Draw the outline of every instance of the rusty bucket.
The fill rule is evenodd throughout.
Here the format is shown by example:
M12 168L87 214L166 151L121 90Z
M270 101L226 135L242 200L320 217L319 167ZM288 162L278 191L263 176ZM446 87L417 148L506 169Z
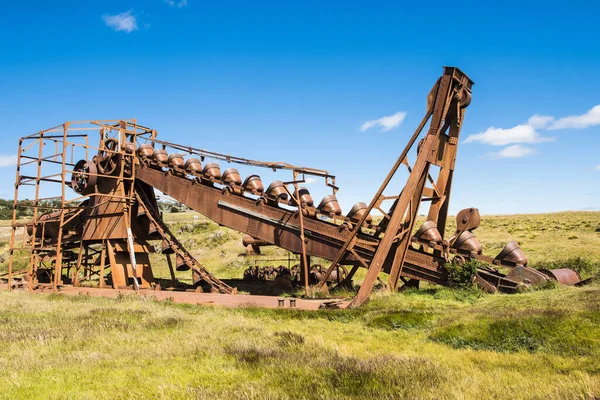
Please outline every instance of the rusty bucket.
M167 152L164 150L155 150L153 156L154 163L155 162L160 164L164 164L167 163L169 157Z
M480 254L482 251L482 246L479 241L474 234L468 231L465 231L456 239L452 245L453 248L463 251L474 252Z
M237 169L233 168L227 168L223 173L222 178L222 182L227 185L238 185L238 186L242 184L242 181L239 173Z
M143 158L151 158L154 154L154 149L151 144L143 144L139 146L137 153L138 157Z
M307 206L311 207L315 204L312 197L307 189L303 187L299 187L298 190L293 193L294 198L298 198L299 195L299 199L302 206ZM296 206L295 200L291 199L290 198L289 205L292 206Z
M418 230L415 235L416 238L422 241L427 242L441 243L443 239L439 231L435 222L431 221L426 221Z
M215 163L209 163L204 166L202 173L205 177L209 179L220 180L221 178L221 173L219 165Z
M264 186L260 177L261 176L255 175L249 175L244 181L243 186L244 190L252 193L253 194L262 194L264 191Z
M337 199L335 195L328 195L323 198L318 207L319 211L325 214L334 215L341 215L342 211Z
M276 201L280 199L284 201L288 199L288 195L283 182L278 180L276 180L271 183L268 187L266 193L267 195Z
M170 244L167 240L163 240L161 244L161 253L164 254L174 254L174 250L172 248Z
M347 216L347 219L357 222L358 221L362 218L367 211L368 207L366 203L362 202L358 202L351 208ZM369 225L372 221L372 217L370 214L366 217L365 222Z
M135 146L134 143L130 142L126 142L122 147L122 149L125 153L130 154L134 154L135 150Z
M148 235L151 236L156 236L158 233L158 229L156 225L154 223L150 222L148 231Z
M528 261L526 256L519 246L516 241L510 241L504 248L496 257L495 260L502 263L506 263L526 266Z
M200 160L197 158L190 158L185 161L184 167L185 171L191 174L199 174L202 172L202 168Z
M176 264L176 270L179 271L187 271L191 269L187 263L185 262L184 258L179 255L177 255Z
M168 156L168 164L170 167L174 167L178 168L183 169L183 168L185 164L184 155L175 153Z
M562 284L570 286L576 285L577 283L581 282L581 278L580 274L576 271L572 269L566 268L562 268L558 269L549 270L545 269L539 270L542 272Z

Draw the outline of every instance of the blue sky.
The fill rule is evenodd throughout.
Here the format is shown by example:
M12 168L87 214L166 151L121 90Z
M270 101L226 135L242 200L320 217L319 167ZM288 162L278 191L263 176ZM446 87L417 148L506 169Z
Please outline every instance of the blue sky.
M498 214L600 209L600 106L600 54L597 16L600 11L598 2L546 1L463 2L449 7L448 2L269 2L173 0L122 1L37 1L4 3L0 19L0 155L0 171L7 178L0 182L0 197L11 198L14 173L12 162L19 137L69 120L135 118L142 124L157 129L162 139L254 159L286 162L329 170L338 177L340 203L345 211L358 201L369 201L425 112L426 95L446 64L458 66L474 80L473 101L466 114L451 200L451 213L474 205L484 214ZM317 182L308 185L317 201L326 191ZM267 182L273 175L265 172L262 177Z

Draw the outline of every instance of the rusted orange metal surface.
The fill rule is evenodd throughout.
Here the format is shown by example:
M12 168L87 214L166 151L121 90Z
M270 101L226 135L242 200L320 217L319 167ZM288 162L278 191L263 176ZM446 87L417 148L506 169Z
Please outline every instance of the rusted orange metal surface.
M160 140L156 131L129 120L70 122L20 139L7 284L10 289L17 284L30 289L51 285L54 289L90 285L102 288L145 290L152 289L186 290L234 295L238 289L212 275L181 244L163 221L153 192L157 189L219 224L248 235L244 241L248 254L260 253L260 246L275 245L298 255L300 263L291 268L264 270L249 268L243 277L251 281L286 279L304 287L307 294L314 284L319 291L334 285L350 286L357 268L367 268L366 277L349 307L358 307L367 300L382 271L388 274L387 288L394 291L405 287L417 287L420 280L442 285L450 285L446 264L479 260L488 266L478 268L473 281L484 290L512 292L531 285L540 285L552 278L569 285L579 282L579 276L572 270L537 271L527 266L527 258L516 242L511 242L494 258L482 255L482 247L474 233L481 222L477 208L463 209L457 216L457 230L445 240L445 230L459 138L467 108L471 102L473 82L458 68L445 67L442 75L430 90L425 115L398 159L369 203L359 202L345 216L338 202L335 176L324 170L276 162L256 161ZM214 161L291 172L292 180L264 184L257 173L243 179L236 168L222 168ZM152 241L158 241L170 268L170 280L155 279L148 254L153 248ZM308 176L320 177L332 193L315 202L307 188L301 186ZM401 192L385 194L401 166L406 166L409 174ZM29 255L27 271L14 271L14 256L18 251ZM33 208L33 219L26 223L16 220L17 206ZM176 282L174 270L191 272L193 286ZM423 203L428 206L427 220L420 228L414 225ZM33 200L26 204L21 201L21 189L33 186ZM332 261L329 266L311 265L310 256ZM46 191L61 194L53 198L42 198L41 193ZM23 226L25 231L20 244L16 235ZM411 149L416 159L411 165L408 158ZM499 268L507 268L511 271L505 275ZM377 211L382 218L372 218Z

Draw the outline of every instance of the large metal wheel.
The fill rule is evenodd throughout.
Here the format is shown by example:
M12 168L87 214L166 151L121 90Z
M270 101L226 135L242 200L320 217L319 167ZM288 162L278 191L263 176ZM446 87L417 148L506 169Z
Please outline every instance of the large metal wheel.
M74 191L80 194L85 195L91 194L95 191L95 187L97 180L97 175L98 171L94 162L85 160L79 160L75 166L71 178L71 186Z
M98 152L97 160L98 162L98 169L101 174L108 175L112 175L116 170L118 166L121 159L121 154L117 152L119 152L118 143L117 139L113 138L109 138L104 141L104 146Z

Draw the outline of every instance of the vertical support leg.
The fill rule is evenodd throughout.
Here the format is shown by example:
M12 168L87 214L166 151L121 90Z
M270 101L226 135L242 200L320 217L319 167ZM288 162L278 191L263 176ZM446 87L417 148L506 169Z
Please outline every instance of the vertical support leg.
M80 245L78 255L77 263L73 271L72 278L72 280L73 286L78 287L80 284L79 279L79 275L82 263L83 256L84 252L84 250L83 239L80 243Z
M64 224L64 207L62 212L61 212L59 225L59 229L56 248L55 267L54 271L53 288L56 291L61 284L62 286L62 266L63 268L62 261L63 257L62 246L62 228Z
M33 292L33 288L37 283L37 275L35 275L35 271L37 270L37 266L39 263L39 255L36 253L34 253L34 257L32 262L30 264L30 271L27 276L28 282L28 290L29 292Z
M38 276L37 274L38 268L41 262L39 255L40 254L36 254L35 256L34 263L31 267L31 271L30 278L32 282L32 288L39 283L38 280Z
M429 165L427 165L415 190L414 194L409 203L409 212L407 216L409 219L405 225L405 232L402 238L400 238L389 276L388 285L389 289L395 293L398 289L398 280L402 270L408 248L410 245L410 237L412 233L419 206L421 202L421 197L425 184L429 169Z
M174 282L176 281L175 273L173 268L172 261L170 255L171 254L165 254L166 258L169 269L170 274L171 278L171 281Z
M293 173L294 183L294 187L296 196L291 195L295 202L297 206L298 214L300 225L301 255L301 268L304 275L303 280L305 290L305 294L307 297L310 295L309 280L309 262L307 258L306 251L306 242L304 228L304 222L302 210L302 205L301 205L299 188L297 183L298 173L295 169ZM289 192L286 186L286 190L289 194Z
M27 276L30 283L29 287L30 285L31 287L34 281L34 277L35 271L39 261L39 259L38 255L32 247L31 251L29 265ZM35 238L32 240L36 240Z
M68 122L63 125L63 142L61 155L62 163L62 167L61 172L62 172L61 203L61 211L58 234L56 248L55 271L54 273L53 288L56 292L58 286L62 284L61 278L62 276L62 262L63 256L62 245L65 210L65 203L66 171L67 135L69 124ZM36 203L38 199L36 195Z
M306 257L307 258L301 257L300 261L301 273L301 280L305 286L305 290L306 290L306 286L308 282L310 273L310 256L306 256Z
M130 260L132 266L133 278L133 284L135 291L139 290L139 286L137 270L136 259L135 254L135 250L132 233L131 229L128 225L127 229L128 245ZM128 213L127 216L128 219Z
M89 258L89 250L87 246L84 246L84 257L83 262L85 273L85 279L87 280L91 279L92 273L89 263L88 264Z
M21 139L18 146L17 161L16 176L14 193L13 210L12 214L11 233L9 252L8 274L7 281L8 291L12 290L12 284L13 264L15 243L16 229L17 210L18 202L18 191L20 179L20 164L22 148L22 139ZM35 234L33 238L35 241ZM25 236L26 227L24 234Z
M115 247L110 240L107 240L107 251L109 259L111 269L112 279L112 284L114 289L119 289L121 285L125 287L127 283L126 278L126 272L124 268L123 264L117 262L115 255Z
M105 276L105 270L106 250L106 244L104 243L103 242L100 257L100 267L99 284L100 288L102 288L106 287Z

